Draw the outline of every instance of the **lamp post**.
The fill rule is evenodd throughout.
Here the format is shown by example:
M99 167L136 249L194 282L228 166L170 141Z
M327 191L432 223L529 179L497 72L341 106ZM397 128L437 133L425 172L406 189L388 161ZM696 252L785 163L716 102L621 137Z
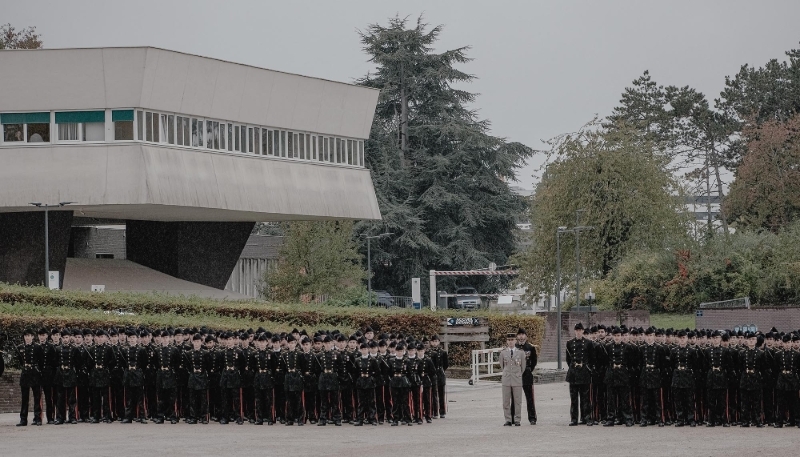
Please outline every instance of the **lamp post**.
M29 204L39 208L44 208L45 220L45 281L44 283L45 287L49 287L49 208L54 207L62 207L76 202L60 202L57 204L43 204L39 202L33 202Z
M557 369L562 370L562 356L561 343L562 339L561 294L561 282L560 259L560 236L562 233L571 232L567 228L562 226L557 228L557 239L556 284L556 295L557 317Z
M576 226L571 230L575 233L576 251L576 306L580 306L580 278L581 274L580 257L580 252L579 235L582 230L590 230L594 228L593 226L580 226L580 215L587 210L584 209L576 210ZM590 318L590 307L587 311L587 326Z
M372 306L371 285L371 242L370 244L371 239L375 239L380 238L387 236L393 235L393 233L383 233L383 234L371 236L367 236L365 237L367 241L368 247L368 292L369 306Z

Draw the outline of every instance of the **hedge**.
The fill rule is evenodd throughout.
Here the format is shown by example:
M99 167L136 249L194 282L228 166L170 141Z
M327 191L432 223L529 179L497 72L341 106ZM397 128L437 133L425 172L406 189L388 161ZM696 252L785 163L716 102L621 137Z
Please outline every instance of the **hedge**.
M421 311L354 307L348 308L311 304L280 304L252 301L219 301L151 294L111 293L97 293L70 291L52 291L39 287L25 287L0 284L0 328L10 336L9 343L21 341L21 334L26 326L53 328L58 327L98 328L98 327L142 324L152 327L196 327L205 326L215 330L242 329L264 327L271 331L288 331L295 327L312 331L323 329L347 332L370 326L378 332L399 333L420 337L439 333L443 317L479 316L488 319L490 334L489 348L503 346L506 333L516 332L518 328L525 328L532 344L540 346L544 332L544 319L533 315L514 315L483 311L469 313L449 310L445 314L426 310ZM470 350L479 348L479 343L455 343L450 345L451 366L466 366L470 364ZM112 313L117 310L129 310L136 314L119 316Z

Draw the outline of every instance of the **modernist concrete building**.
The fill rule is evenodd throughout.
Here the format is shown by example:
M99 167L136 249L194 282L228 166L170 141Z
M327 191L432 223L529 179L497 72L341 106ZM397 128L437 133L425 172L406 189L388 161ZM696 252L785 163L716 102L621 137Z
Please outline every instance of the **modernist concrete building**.
M369 171L364 166L364 140L368 138L378 96L377 90L154 48L134 48L62 49L0 51L0 281L28 284L44 283L44 213L30 203L54 204L73 202L49 211L50 268L64 275L68 254L87 222L96 218L125 225L125 254L128 260L175 277L219 289L224 288L256 221L347 219L381 219Z

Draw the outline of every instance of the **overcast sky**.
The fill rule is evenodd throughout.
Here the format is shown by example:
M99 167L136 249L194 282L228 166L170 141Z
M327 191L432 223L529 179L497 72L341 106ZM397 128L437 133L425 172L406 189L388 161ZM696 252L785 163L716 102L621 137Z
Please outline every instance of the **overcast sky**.
M718 96L726 75L734 75L743 63L759 66L771 58L785 59L784 51L799 47L800 0L772 1L530 1L468 0L450 1L298 1L233 0L217 1L168 1L0 0L0 23L10 23L18 28L35 25L43 38L45 47L153 46L288 72L347 82L365 74L371 67L361 49L357 30L396 15L416 17L423 12L427 23L445 25L437 50L469 45L473 61L461 69L480 78L466 89L481 94L474 107L493 124L493 133L538 149L545 147L540 140L577 129L596 114L607 115L619 100L622 90L647 68L659 84L689 85L705 93L710 100ZM534 170L542 161L536 157L517 177L523 187L532 188Z

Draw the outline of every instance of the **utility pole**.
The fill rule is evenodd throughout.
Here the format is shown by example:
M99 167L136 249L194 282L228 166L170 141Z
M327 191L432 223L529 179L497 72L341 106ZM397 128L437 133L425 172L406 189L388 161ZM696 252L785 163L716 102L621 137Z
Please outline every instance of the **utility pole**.
M45 253L45 277L44 286L49 288L49 207L62 207L76 202L60 202L57 204L43 204L39 202L31 202L30 205L40 208L44 208L44 217L45 245L44 249Z

